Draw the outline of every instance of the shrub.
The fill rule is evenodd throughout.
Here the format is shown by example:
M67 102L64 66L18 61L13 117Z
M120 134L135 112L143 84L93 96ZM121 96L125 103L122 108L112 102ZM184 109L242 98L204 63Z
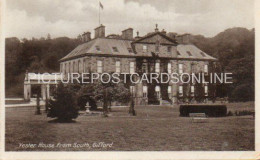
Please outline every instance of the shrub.
M225 116L226 116L227 112L227 108L226 105L201 105L197 104L199 105L180 105L180 116L189 116L189 113L204 113L208 116L214 117Z
M48 112L47 116L53 118L57 117L59 121L69 121L78 117L78 113L79 109L76 103L75 93L71 90L69 86L66 86L66 88L63 84L59 84L59 85L55 94L54 95L54 100L50 100L49 103L48 108Z
M236 116L240 116L249 115L254 115L254 112L253 111L243 110L241 111L236 111Z
M77 97L77 103L81 110L85 110L86 103L89 103L90 109L91 110L97 110L97 105L95 101L92 97L93 96L87 95L80 95L78 99Z
M230 110L227 114L227 116L233 116L233 114Z
M240 101L244 102L245 101L254 100L254 89L251 84L242 84L237 86L236 85L235 89L233 89L230 97L229 98L230 101Z

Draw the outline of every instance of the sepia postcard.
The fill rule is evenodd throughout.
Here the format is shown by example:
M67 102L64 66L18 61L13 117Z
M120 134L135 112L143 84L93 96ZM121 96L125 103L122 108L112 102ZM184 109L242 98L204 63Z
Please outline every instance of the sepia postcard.
M0 2L1 12L0 22L1 48L1 80L1 146L0 159L114 159L260 159L259 118L258 102L259 76L257 64L260 57L256 53L260 51L259 33L260 0L7 0Z

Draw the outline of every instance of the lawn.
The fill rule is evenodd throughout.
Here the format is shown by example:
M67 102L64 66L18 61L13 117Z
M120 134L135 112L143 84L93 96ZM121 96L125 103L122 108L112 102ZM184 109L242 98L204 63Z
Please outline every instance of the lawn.
M254 118L251 116L234 116L218 118L209 118L208 123L191 123L190 117L179 117L179 112L178 107L158 106L136 106L137 117L127 116L128 108L113 108L110 117L106 118L99 116L86 116L82 115L77 118L75 123L54 123L53 119L47 118L45 112L41 115L34 115L35 107L19 108L6 108L6 151L23 151L27 150L38 151L44 150L53 151L96 151L101 150L140 151L181 151L200 150L219 151L224 150L228 151L239 150L254 150ZM253 102L246 102L248 103L228 104L228 110L238 110L245 107L253 110L254 106L252 106ZM73 143L78 143L76 148ZM101 143L106 145L96 145Z

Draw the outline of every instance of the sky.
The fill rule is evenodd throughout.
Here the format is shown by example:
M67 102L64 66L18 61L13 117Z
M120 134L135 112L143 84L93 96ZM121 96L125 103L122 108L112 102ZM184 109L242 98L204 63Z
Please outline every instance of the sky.
M100 0L104 8L100 9L99 4L99 0L6 0L6 6L5 31L6 37L31 38L47 37L48 32L52 38L67 36L65 37L75 38L84 32L90 31L93 37L95 28L99 26L99 8L100 12L101 23L106 26L106 35L111 34L121 34L121 31L130 27L134 29L134 37L137 31L141 37L149 32L153 32L155 28L155 24L158 24L159 31L163 29L169 32L199 34L203 35L207 37L212 37L228 28L237 27L244 27L248 29L254 28L254 0Z

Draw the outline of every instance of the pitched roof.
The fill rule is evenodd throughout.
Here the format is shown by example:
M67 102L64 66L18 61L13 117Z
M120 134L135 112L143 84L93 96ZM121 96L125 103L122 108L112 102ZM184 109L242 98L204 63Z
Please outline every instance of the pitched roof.
M86 54L91 53L91 54L117 55L122 56L120 55L127 56L132 56L136 55L132 52L131 54L128 50L128 48L132 48L131 46L131 42L133 41L127 40L118 39L102 38L96 38L98 39L94 39L86 43L80 45L70 52L67 56L63 57L60 61L63 61L71 58L80 56ZM116 52L113 50L113 46L117 48L118 52ZM99 50L97 48L98 46Z
M204 52L202 51L194 45L192 44L180 44L178 45L177 46L177 51L178 51L180 55L177 55L177 58L181 58L198 59L202 59L213 60L217 60L217 59L211 56L210 56Z
M157 57L164 58L186 59L207 60L217 60L217 59L213 57L208 55L204 52L202 51L194 45L190 44L178 44L177 46L177 50L173 50L171 54L169 53L161 53L158 55L155 54L157 53L150 52L146 52L146 53L141 50L134 50L131 45L133 41L129 40L118 39L104 38L98 38L90 41L86 43L80 45L73 50L59 61L63 61L67 60L86 55L87 54L117 56L141 57L150 57L159 56ZM132 48L133 52L129 52L128 48ZM180 55L179 55L175 52L177 51ZM112 48L117 48L115 49Z

